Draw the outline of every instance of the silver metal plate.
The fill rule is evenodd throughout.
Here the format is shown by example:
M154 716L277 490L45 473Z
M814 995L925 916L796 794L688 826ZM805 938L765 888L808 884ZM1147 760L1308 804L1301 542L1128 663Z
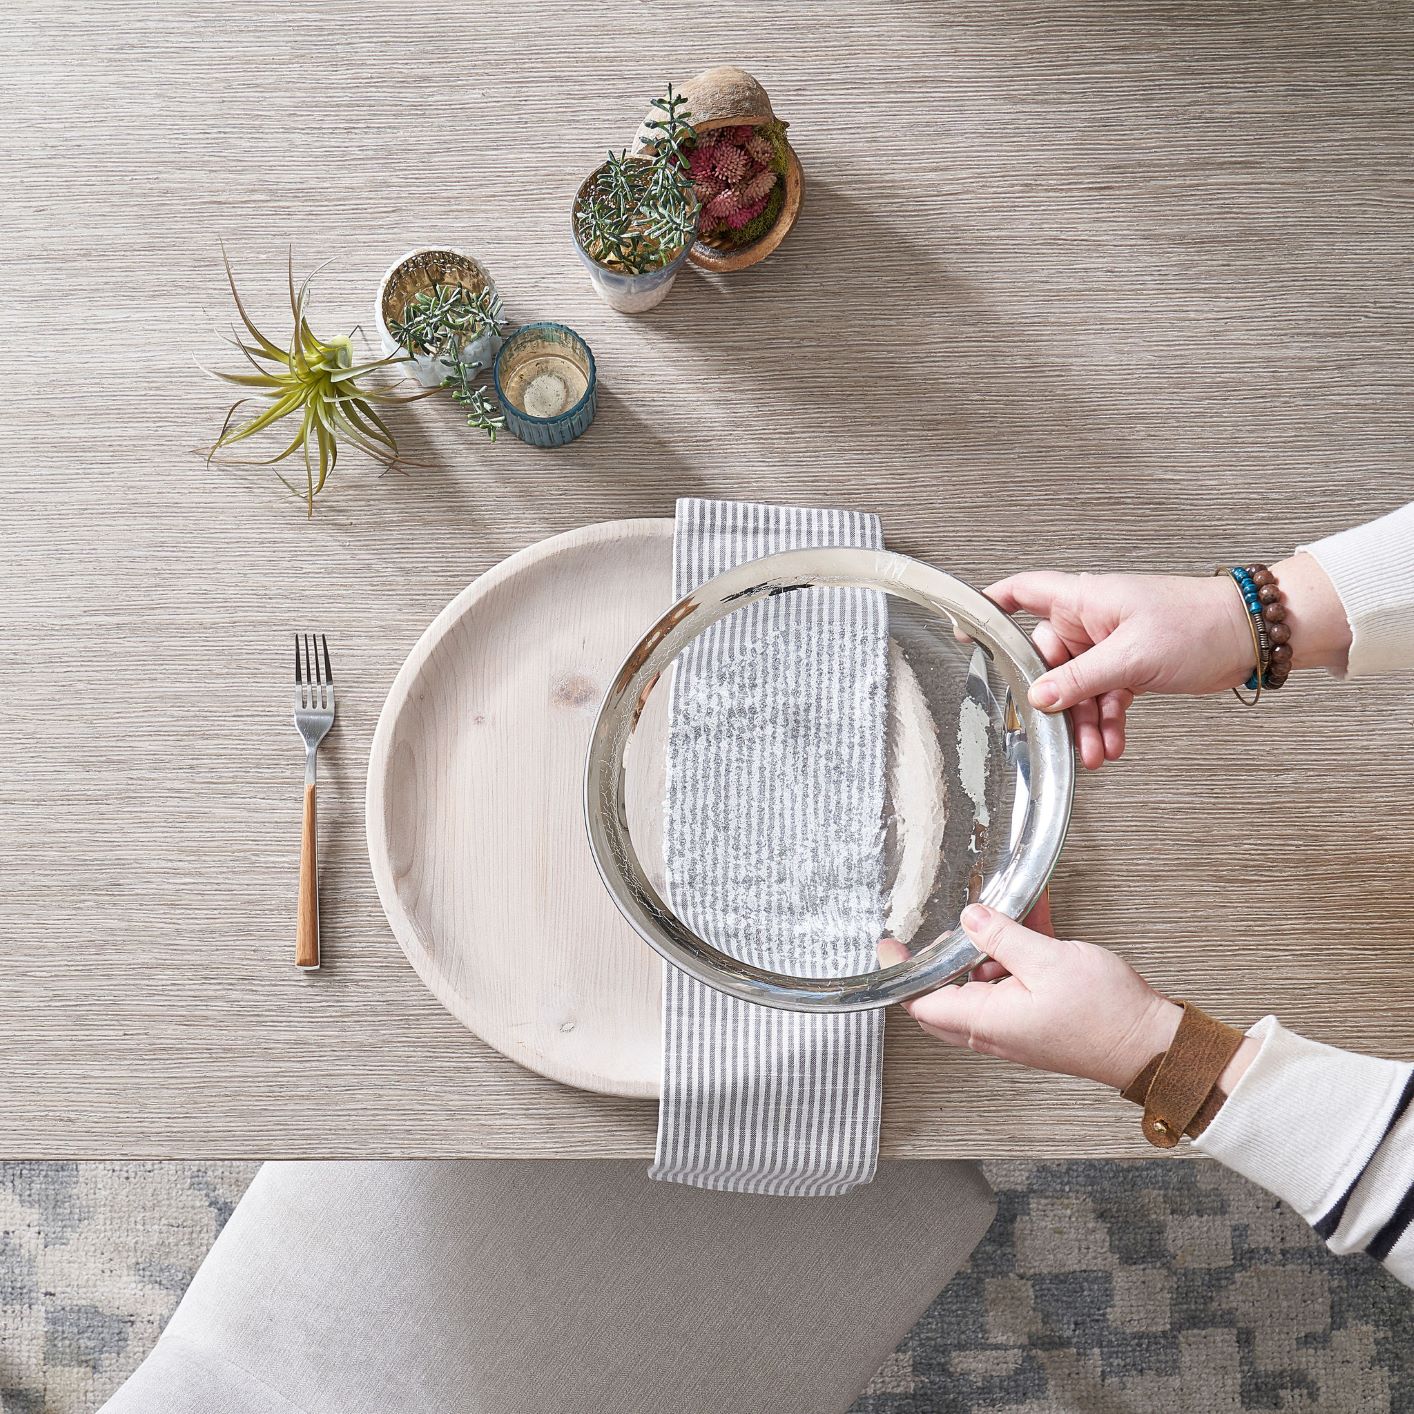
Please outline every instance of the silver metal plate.
M977 900L1019 917L1037 902L1059 857L1070 817L1075 771L1070 722L1032 709L1026 690L1046 667L1028 637L1004 611L964 582L902 555L869 549L834 548L792 551L759 559L720 574L675 605L639 640L605 696L591 739L585 779L585 813L591 850L601 877L620 910L644 940L675 966L723 992L764 1005L800 1011L848 1011L888 1006L961 978L983 959L956 921L966 903ZM768 598L823 588L864 588L887 595L890 648L889 770L881 932L904 942L912 954L905 962L839 977L800 976L764 970L712 946L687 928L665 900L654 802L635 792L635 764L666 751L666 696L671 667L687 645L724 617ZM661 782L660 762L641 777Z

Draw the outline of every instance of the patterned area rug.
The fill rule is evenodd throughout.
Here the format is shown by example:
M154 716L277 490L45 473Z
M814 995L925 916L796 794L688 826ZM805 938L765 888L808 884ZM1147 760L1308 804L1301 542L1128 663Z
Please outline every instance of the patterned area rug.
M1133 1163L988 1164L986 1171L999 1192L1000 1216L972 1259L876 1376L854 1414L1142 1414L1158 1410L1211 1414L1255 1410L1342 1414L1414 1410L1414 1298L1365 1257L1333 1259L1299 1220L1263 1193L1212 1165L1181 1160ZM249 1164L5 1163L0 1165L0 1410L5 1414L92 1414L149 1349L255 1169Z
M209 1247L259 1165L252 1164L86 1163L6 1163L0 1163L0 1414L91 1414L117 1388L153 1345Z
M1185 1159L1132 1162L992 1163L984 1166L999 1196L999 1215L968 1265L947 1287L855 1406L855 1414L1130 1414L1272 1410L1310 1414L1370 1414L1414 1410L1414 1296L1366 1256L1335 1258L1296 1215L1258 1188L1213 1164Z

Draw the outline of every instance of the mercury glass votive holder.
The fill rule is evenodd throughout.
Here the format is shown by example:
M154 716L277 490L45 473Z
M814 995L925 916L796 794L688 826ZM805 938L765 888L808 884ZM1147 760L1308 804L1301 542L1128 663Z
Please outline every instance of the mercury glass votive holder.
M550 447L564 445L579 437L593 421L597 410L597 382L595 360L587 343L573 330L557 323L539 322L522 326L504 341L493 367L494 387L509 429L519 439L531 445Z

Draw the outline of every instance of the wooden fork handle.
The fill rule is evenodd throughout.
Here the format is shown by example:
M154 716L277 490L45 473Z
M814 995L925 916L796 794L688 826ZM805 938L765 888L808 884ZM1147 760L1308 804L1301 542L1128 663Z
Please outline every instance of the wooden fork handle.
M320 964L319 911L318 888L316 807L315 784L309 783L305 785L297 909L296 966L304 970L318 969Z

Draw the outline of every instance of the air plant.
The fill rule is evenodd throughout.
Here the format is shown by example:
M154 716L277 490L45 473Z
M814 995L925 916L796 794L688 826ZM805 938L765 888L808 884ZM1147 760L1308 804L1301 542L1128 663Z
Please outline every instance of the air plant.
M389 321L389 332L409 353L433 357L445 371L441 386L450 391L454 402L466 412L467 425L486 432L492 443L506 419L484 387L475 385L482 371L467 366L461 359L465 344L491 332L499 335L505 328L501 298L494 288L471 289L460 285L436 284L417 293L404 306L401 319Z
M351 335L321 339L311 330L305 314L312 274L296 289L291 252L288 281L293 330L287 347L280 347L254 325L237 291L228 257L223 250L227 279L249 342L236 331L232 341L252 367L252 372L232 373L205 369L218 379L250 390L228 409L221 431L207 455L208 463L230 447L293 415L300 425L289 445L271 458L241 464L273 466L300 453L307 476L303 493L277 471L286 487L306 500L309 514L336 463L341 442L355 446L386 466L395 465L398 455L396 439L373 405L410 401L423 394L399 395L360 380L401 360L395 357L356 362ZM266 405L240 421L235 420L240 409L253 399Z
M582 247L593 260L608 268L635 275L662 268L694 237L700 207L688 164L688 153L696 135L685 102L669 85L665 96L652 101L658 113L643 125L651 137L652 154L611 153L584 186L575 205L575 231Z

